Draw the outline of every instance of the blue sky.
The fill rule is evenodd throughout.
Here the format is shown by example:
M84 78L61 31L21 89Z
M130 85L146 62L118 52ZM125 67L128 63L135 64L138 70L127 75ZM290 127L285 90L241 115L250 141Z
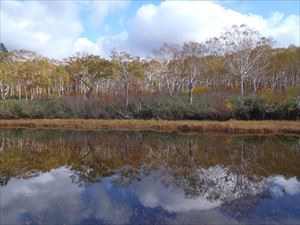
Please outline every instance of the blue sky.
M236 10L245 13L250 13L262 15L262 16L267 17L273 12L278 11L282 12L287 15L292 14L299 14L299 1L295 0L266 0L268 1L260 0L244 1L238 0L240 1L219 1L222 5L226 6L231 7Z
M217 0L217 2L227 8L230 8L242 13L249 14L255 14L260 15L266 18L270 16L274 12L281 12L287 15L294 14L299 16L299 2L295 0L285 0L281 1L277 0L269 0L265 1L261 0L254 0L250 1L234 0L231 1L227 0ZM106 20L106 24L111 28L111 33L115 34L121 31L121 27L119 23L121 18L125 21L127 21L134 17L137 10L143 5L148 4L158 5L162 2L161 0L151 1L142 1L134 0L129 2L128 6L122 10L118 10L111 14L107 16ZM82 20L85 24L86 29L83 35L90 38L91 40L95 41L99 34L105 34L105 29L103 25L100 29L96 30L92 28L88 25L88 21L84 18L87 18L87 12L82 12L81 14Z
M105 30L105 26L102 26L97 29L94 28L89 25L88 16L88 12L83 10L81 13L81 18L85 28L86 28L84 34L83 32L83 36L87 37L91 40L95 41L98 37L99 35L103 35L107 33L116 34L122 31L122 25L120 25L120 20L123 20L125 24L128 21L133 18L138 9L144 5L147 4L159 5L162 1L158 0L154 1L144 1L132 0L134 1L129 1L126 7L114 11L107 16L105 20L105 25L109 26L110 30L108 31Z
M112 49L126 50L141 55L149 55L153 49L157 48L165 42L176 43L181 43L185 41L204 41L208 38L219 35L224 29L236 24L245 24L258 31L265 36L272 36L276 41L275 47L285 47L291 44L299 45L299 2L283 0L261 1L257 0L249 1L222 1L218 0L214 1L140 1L136 0L128 1L36 1L1 0L0 40L10 49L27 49L52 58L60 59L71 55L79 51L84 51L107 56Z

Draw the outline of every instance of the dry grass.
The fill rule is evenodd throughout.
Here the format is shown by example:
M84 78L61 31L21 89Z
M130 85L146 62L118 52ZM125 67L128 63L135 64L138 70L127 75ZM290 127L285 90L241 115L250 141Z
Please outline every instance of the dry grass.
M215 121L177 121L155 120L94 120L72 119L41 119L39 120L0 120L0 128L46 128L57 129L80 130L117 130L156 131L167 132L190 133L211 133L234 134L293 134L300 135L300 121L242 121L232 120L223 122Z

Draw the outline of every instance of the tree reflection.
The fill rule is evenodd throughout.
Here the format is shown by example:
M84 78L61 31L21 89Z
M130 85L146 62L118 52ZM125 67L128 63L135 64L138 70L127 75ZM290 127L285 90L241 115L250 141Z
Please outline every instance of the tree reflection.
M0 185L6 185L11 177L26 179L59 167L66 167L70 169L72 181L79 186L86 186L92 183L101 182L104 177L111 177L111 182L114 187L126 187L141 181L146 177L156 182L162 183L165 187L182 191L187 198L197 198L201 196L211 202L219 200L223 202L224 208L230 212L246 213L245 209L252 209L260 199L270 196L269 191L269 185L266 177L276 174L288 176L299 174L300 151L296 150L299 146L299 139L294 137L239 137L227 136L223 137L211 136L179 136L168 134L142 133L130 133L118 132L114 133L84 132L70 132L57 135L46 135L47 131L39 131L36 135L18 131L17 135L7 131L0 131Z
M10 179L10 178L7 174L6 175L4 171L0 171L0 186L3 186L7 185Z
M128 185L132 183L135 183L141 180L141 167L138 165L133 165L130 161L128 156L129 146L129 137L127 133L126 135L126 139L124 145L125 146L124 153L124 163L116 172L116 174L117 178L112 180L111 182L114 187L123 186L123 187Z

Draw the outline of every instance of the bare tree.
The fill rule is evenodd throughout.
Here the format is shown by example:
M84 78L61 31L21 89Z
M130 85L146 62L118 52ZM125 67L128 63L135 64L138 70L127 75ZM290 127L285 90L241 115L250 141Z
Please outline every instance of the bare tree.
M261 73L261 71L267 68L268 61L264 60L267 55L268 51L267 52L268 47L267 46L271 45L271 40L267 38L261 36L258 31L253 30L245 25L239 25L241 26L234 25L224 33L218 38L210 39L207 43L210 47L212 53L222 56L222 60L223 59L228 71L233 75L239 77L240 81L240 92L242 97L244 94L244 83L247 78L251 78L254 74Z
M181 55L183 65L183 70L182 74L184 82L185 82L187 87L188 87L189 99L189 104L192 105L193 99L193 95L194 85L195 81L199 78L203 70L203 63L201 63L201 57L205 55L206 49L205 51L205 46L199 43L195 42L188 42L184 44L182 48Z
M142 76L143 75L142 66L139 57L130 54L124 51L120 52L113 50L111 54L112 62L114 66L114 71L116 76L120 78L124 86L125 102L125 107L126 111L128 109L129 89L129 79L132 77Z
M260 54L259 52L264 52L262 53L264 57L261 57L253 69L254 70L251 74L250 78L253 85L253 92L256 93L259 86L262 81L267 77L267 73L270 73L271 55L272 57L271 47L267 45L259 47L258 47L253 51L253 55Z
M168 91L169 95L173 95L175 91L181 83L178 78L180 72L179 69L178 64L178 60L180 56L180 46L175 44L171 44L165 43L158 50L154 50L154 56L160 63L161 67L160 67L162 75L163 82L164 82Z
M162 88L161 79L163 68L162 69L163 65L161 62L152 59L152 60L149 61L145 60L143 62L143 68L145 76L145 82L144 86L145 90L147 90L152 93L156 91L158 91L160 92Z

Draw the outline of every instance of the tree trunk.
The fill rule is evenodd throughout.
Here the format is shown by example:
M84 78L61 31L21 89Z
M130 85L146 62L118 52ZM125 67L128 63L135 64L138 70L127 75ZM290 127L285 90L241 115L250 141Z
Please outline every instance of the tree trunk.
M128 81L125 81L124 85L125 97L125 108L127 112L128 109Z
M172 96L173 94L170 82L168 78L166 78L167 87L169 92L169 95Z
M189 104L192 105L193 103L193 96L194 84L194 80L195 82L194 78L190 79L188 81L189 97Z
M95 87L89 87L89 89L87 93L86 92L86 97L89 98L91 97L92 92L94 88Z
M189 104L192 105L193 99L193 84L191 81L188 86L189 90Z
M256 80L257 79L253 79L253 89L254 87L253 93L255 94L256 93L258 88L258 84Z
M240 94L242 98L244 95L244 79L241 79L240 84Z

